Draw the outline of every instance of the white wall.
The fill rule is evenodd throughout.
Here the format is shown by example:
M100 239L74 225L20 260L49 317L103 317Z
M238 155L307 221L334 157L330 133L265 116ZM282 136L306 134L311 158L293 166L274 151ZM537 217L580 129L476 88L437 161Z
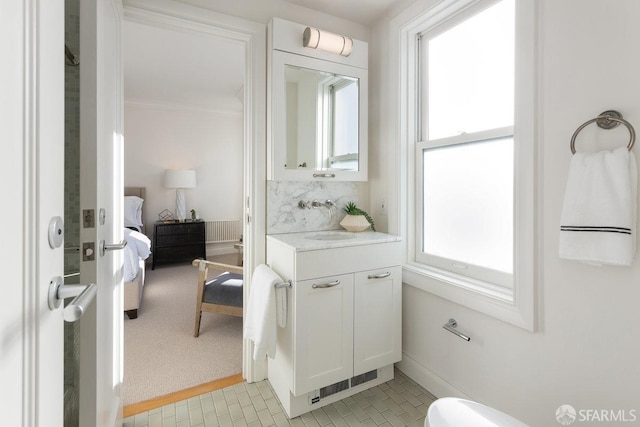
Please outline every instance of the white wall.
M277 17L306 25L313 26L339 34L343 34L364 41L369 41L369 27L344 19L281 0L237 0L233 1L225 0L180 0L181 2L237 17L267 24L272 18Z
M559 218L570 158L569 140L577 126L607 109L617 109L640 130L640 57L638 53L640 3L635 0L619 0L614 3L596 0L539 0L539 56L538 177L539 197L537 295L538 330L531 333L408 286L404 286L403 329L404 369L436 394L462 394L505 411L534 426L556 426L555 411L562 404L571 404L577 409L635 410L640 421L640 358L640 262L629 268L597 267L561 260L557 257ZM397 81L388 81L397 62L392 60L396 46L389 46L390 21L386 20L375 26L380 37L372 38L372 85L385 84L381 91L372 91L373 121L382 123L372 127L373 157L371 196L373 203L386 197L389 207L389 229L399 229L398 207L393 195L403 170L402 165L379 167L389 152L388 145L398 148L397 105L384 106L395 101L393 92L398 86ZM612 138L625 145L629 136L625 130L599 131L588 128L577 145L584 149L595 149L588 141L596 136L601 139L600 147L609 147ZM441 326L451 317L457 318L460 330L473 338L468 343L443 330ZM419 1L416 5L426 5L428 1Z
M196 169L197 188L185 190L187 213L193 208L203 220L242 219L243 157L243 119L241 113L214 112L126 102L125 107L125 164L124 181L126 186L146 186L146 197L144 208L148 236L153 232L152 224L158 220L158 214L166 208L175 213L175 190L164 188L163 183L165 169Z

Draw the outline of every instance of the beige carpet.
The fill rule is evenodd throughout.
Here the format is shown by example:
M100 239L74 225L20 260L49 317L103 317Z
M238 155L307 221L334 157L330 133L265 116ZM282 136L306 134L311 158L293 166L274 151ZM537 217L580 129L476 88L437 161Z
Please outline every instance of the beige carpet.
M153 271L148 267L142 303L137 319L132 320L125 316L124 329L124 381L123 402L125 406L151 399L187 388L240 373L242 369L242 318L203 312L199 338L194 338L195 303L198 271L196 267L181 264L177 266L159 266ZM210 278L218 274L210 270Z

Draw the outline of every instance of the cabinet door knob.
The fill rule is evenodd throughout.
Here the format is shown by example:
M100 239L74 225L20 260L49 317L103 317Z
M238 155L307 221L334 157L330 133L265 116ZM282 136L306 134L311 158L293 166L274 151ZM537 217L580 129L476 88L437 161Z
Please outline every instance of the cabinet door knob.
M389 277L391 274L391 272L386 272L384 273L378 274L374 274L368 275L368 279L379 279Z
M327 288L336 286L340 284L341 283L340 280L335 280L335 281L327 283L321 284L313 284L312 287L314 289L323 288Z

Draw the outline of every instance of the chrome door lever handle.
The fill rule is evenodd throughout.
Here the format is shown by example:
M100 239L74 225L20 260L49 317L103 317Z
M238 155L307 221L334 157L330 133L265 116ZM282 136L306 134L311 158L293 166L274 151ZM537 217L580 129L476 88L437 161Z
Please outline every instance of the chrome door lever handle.
M125 248L127 244L127 240L123 240L119 243L115 244L107 244L104 240L100 240L100 255L103 256L105 255L106 251L110 251L121 250Z
M50 281L48 296L48 303L51 310L57 309L65 298L76 297L64 308L63 315L63 319L68 322L74 322L80 318L93 300L96 294L97 288L95 284L79 285L64 285L61 277L57 276Z

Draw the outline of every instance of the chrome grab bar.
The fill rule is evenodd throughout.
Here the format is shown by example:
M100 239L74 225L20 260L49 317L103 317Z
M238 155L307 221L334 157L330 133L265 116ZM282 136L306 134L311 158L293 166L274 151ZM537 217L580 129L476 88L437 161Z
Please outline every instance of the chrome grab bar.
M74 322L80 318L93 300L96 294L97 288L95 284L79 285L64 285L61 277L55 276L50 282L48 297L48 303L51 310L57 309L65 298L76 297L64 308L63 315L63 319L68 322Z
M323 288L327 288L336 286L340 284L341 283L340 280L335 280L335 281L327 283L321 284L313 284L312 287L314 289Z
M470 337L465 335L461 333L457 330L455 329L457 326L457 322L454 318L450 318L448 323L447 323L442 327L446 330L452 333L465 340L466 341L470 341L471 339Z
M107 244L104 240L100 240L100 252L101 256L104 256L106 251L110 251L121 250L125 248L127 244L127 240L123 240L119 243L115 244Z
M368 275L368 279L379 279L389 277L391 274L391 272L386 272L384 273L378 274L374 274Z

